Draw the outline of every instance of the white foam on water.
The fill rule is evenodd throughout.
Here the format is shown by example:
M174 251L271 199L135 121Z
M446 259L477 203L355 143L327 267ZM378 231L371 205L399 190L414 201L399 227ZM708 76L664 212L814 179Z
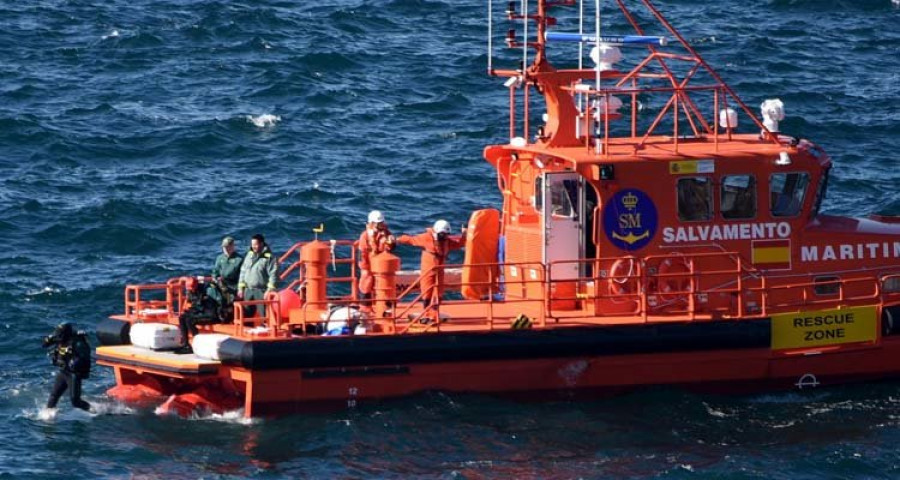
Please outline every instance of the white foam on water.
M719 418L724 418L732 416L721 410L716 409L709 405L704 402L704 406L708 414L711 416Z
M223 412L222 414L216 414L214 413L196 418L198 420L208 420L225 423L243 425L247 426L257 424L262 420L258 419L250 418L244 416L244 411L242 407L241 409Z
M190 416L184 419L191 421L215 421L225 423L243 425L253 425L259 423L261 419L248 418L244 416L244 408L234 410L226 411L220 414L210 412L201 410L195 410L191 412ZM169 415L175 417L179 416L175 413L165 413L162 408L168 400L155 408L154 413L159 416L164 415Z
M36 410L29 410L23 411L24 417L32 419L47 422L53 421L57 417L58 409L52 408L43 407Z
M50 423L60 420L73 420L78 421L91 419L97 415L91 412L86 412L82 410L72 407L71 408L66 405L55 408L40 407L36 407L22 410L22 416L31 420Z
M281 121L281 117L277 115L269 114L262 114L255 116L249 115L245 117L250 123L259 128L266 128L271 127Z
M26 296L32 297L35 296L39 296L47 294L51 295L56 294L63 291L59 288L54 288L48 286L38 290L30 290L26 291Z
M91 402L91 414L98 415L132 415L137 414L138 411L134 408L118 402Z
M118 30L114 29L108 34L101 37L102 41L110 38L115 38L120 36L120 34Z
M776 429L780 429L793 427L797 422L795 420L791 420L789 421L770 425L771 428Z

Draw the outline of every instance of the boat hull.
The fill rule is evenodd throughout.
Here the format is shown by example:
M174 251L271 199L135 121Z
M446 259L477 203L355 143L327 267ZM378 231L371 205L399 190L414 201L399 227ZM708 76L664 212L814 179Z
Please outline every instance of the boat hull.
M358 407L368 402L430 391L481 393L530 400L607 396L649 386L675 386L699 392L737 394L821 387L851 382L892 378L900 375L900 341L888 336L875 343L792 351L773 351L770 346L770 320L756 320L561 328L538 330L394 336L356 336L267 340L226 340L220 352L221 362L202 361L192 370L189 357L157 353L149 355L116 352L114 347L99 347L97 360L116 369L117 389L151 382L162 399L180 396L178 413L189 411L190 398L198 389L215 390L224 398L240 398L246 416L268 416ZM204 394L204 408L221 409ZM177 357L167 361L159 356ZM184 364L171 363L182 358Z

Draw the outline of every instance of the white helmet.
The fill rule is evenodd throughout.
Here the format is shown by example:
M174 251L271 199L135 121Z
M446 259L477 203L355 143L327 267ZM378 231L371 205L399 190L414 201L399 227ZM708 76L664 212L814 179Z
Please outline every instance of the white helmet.
M433 226L433 230L436 235L441 233L448 234L451 232L451 227L449 223L442 219L435 222Z
M386 220L382 212L378 210L372 210L368 215L368 223L382 223Z

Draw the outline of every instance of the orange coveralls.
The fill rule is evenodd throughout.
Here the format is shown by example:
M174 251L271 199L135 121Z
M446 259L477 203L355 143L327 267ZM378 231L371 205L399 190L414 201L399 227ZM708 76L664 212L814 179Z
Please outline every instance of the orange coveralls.
M361 271L358 285L360 294L367 295L372 293L374 286L374 278L371 272L371 258L380 253L393 250L393 241L391 233L387 228L381 229L367 227L365 231L362 233L358 242L358 247L360 254L358 265Z
M444 270L438 267L444 265L447 255L450 251L462 249L465 245L464 239L457 236L447 236L445 240L440 242L435 239L432 228L428 228L425 232L414 236L402 235L397 239L397 243L415 246L422 248L420 268L423 275L420 286L423 293L423 300L427 306L440 301L444 287ZM436 288L439 283L440 289Z

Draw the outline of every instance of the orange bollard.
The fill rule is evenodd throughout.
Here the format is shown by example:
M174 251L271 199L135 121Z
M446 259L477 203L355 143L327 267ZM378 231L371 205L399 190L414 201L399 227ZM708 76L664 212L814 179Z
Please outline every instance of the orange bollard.
M401 263L400 258L388 252L382 252L371 259L371 267L375 282L374 290L375 296L375 306L374 308L376 316L382 318L386 316L385 311L393 309L393 304L397 296L396 287L396 272L400 269Z
M330 259L330 247L326 242L314 241L302 246L300 256L305 268L306 280L306 303L308 307L305 311L307 315L306 321L318 321L318 313L327 310L327 270Z

